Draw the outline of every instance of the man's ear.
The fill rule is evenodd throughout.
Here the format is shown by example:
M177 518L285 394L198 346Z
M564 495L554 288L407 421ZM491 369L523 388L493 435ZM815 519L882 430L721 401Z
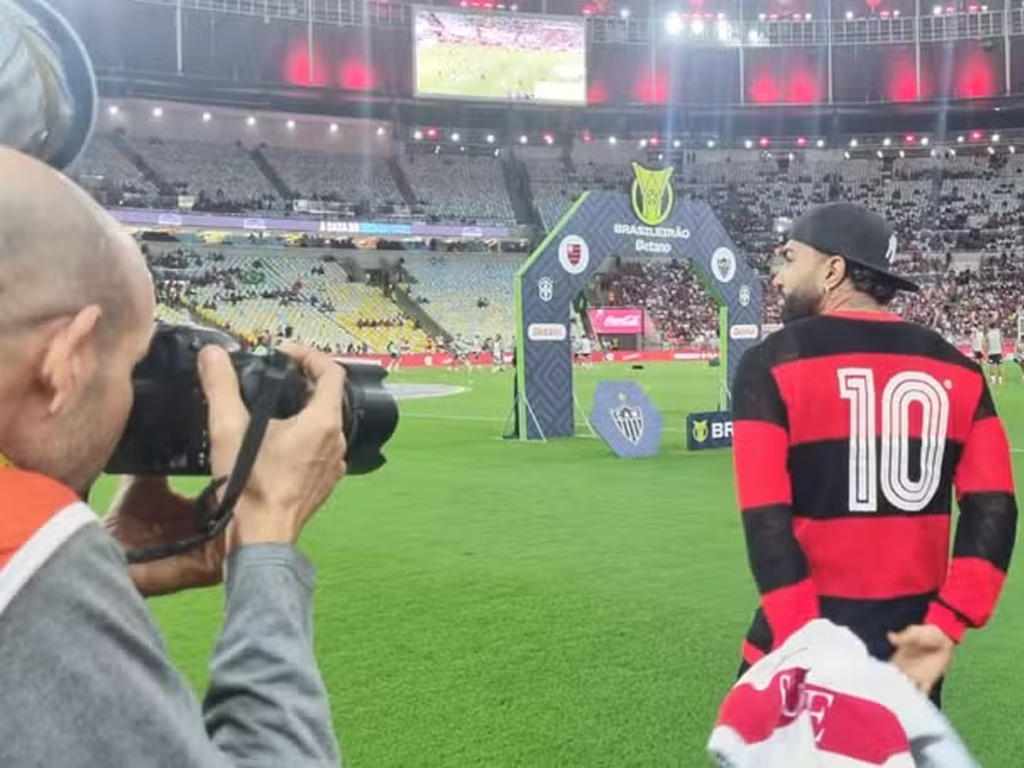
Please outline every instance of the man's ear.
M63 409L92 376L99 361L99 327L102 311L98 305L89 305L82 309L52 335L45 349L40 370L40 379L49 394L48 413L53 416Z
M842 283L846 276L847 266L845 259L839 256L827 256L825 279L825 288L827 292L833 291Z

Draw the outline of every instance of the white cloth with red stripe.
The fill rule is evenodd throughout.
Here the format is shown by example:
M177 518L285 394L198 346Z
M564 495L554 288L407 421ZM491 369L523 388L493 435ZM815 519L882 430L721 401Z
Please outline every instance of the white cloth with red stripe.
M978 766L944 715L893 665L870 657L864 645L850 630L820 619L808 623L781 646L751 667L733 687L722 706L707 749L721 768L974 768Z

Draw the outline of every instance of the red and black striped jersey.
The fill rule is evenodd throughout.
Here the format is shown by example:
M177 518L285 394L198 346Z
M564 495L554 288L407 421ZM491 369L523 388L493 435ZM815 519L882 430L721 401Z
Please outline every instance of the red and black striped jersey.
M762 602L744 646L744 660L752 664L813 618L824 617L854 630L874 655L885 659L893 652L885 633L919 622L935 623L958 643L966 628L985 625L999 597L1014 545L1017 517L1009 446L981 369L933 331L881 312L840 312L791 323L746 353L738 369L732 389L735 473L750 562ZM950 561L951 508L954 491L961 509Z

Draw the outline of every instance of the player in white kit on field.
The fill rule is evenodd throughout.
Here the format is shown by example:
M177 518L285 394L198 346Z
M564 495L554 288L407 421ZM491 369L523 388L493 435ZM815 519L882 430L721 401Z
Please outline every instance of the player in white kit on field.
M580 345L579 352L580 362L583 367L592 368L593 366L592 358L593 350L593 346L591 338L585 333L581 335L579 343Z
M974 360L981 366L984 362L984 356L985 334L979 326L972 331L972 347Z
M986 338L988 354L988 371L991 383L1002 384L1002 357L1003 345L1001 331L997 321L993 320L987 332Z
M491 349L493 360L492 372L500 372L504 371L504 350L501 334L496 334L491 342Z

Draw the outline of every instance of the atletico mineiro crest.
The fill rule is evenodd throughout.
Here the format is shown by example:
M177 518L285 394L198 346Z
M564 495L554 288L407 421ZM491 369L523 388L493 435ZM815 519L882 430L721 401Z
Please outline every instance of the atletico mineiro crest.
M642 409L637 407L625 404L610 410L613 423L620 434L633 445L638 445L642 437L644 428L644 419Z

